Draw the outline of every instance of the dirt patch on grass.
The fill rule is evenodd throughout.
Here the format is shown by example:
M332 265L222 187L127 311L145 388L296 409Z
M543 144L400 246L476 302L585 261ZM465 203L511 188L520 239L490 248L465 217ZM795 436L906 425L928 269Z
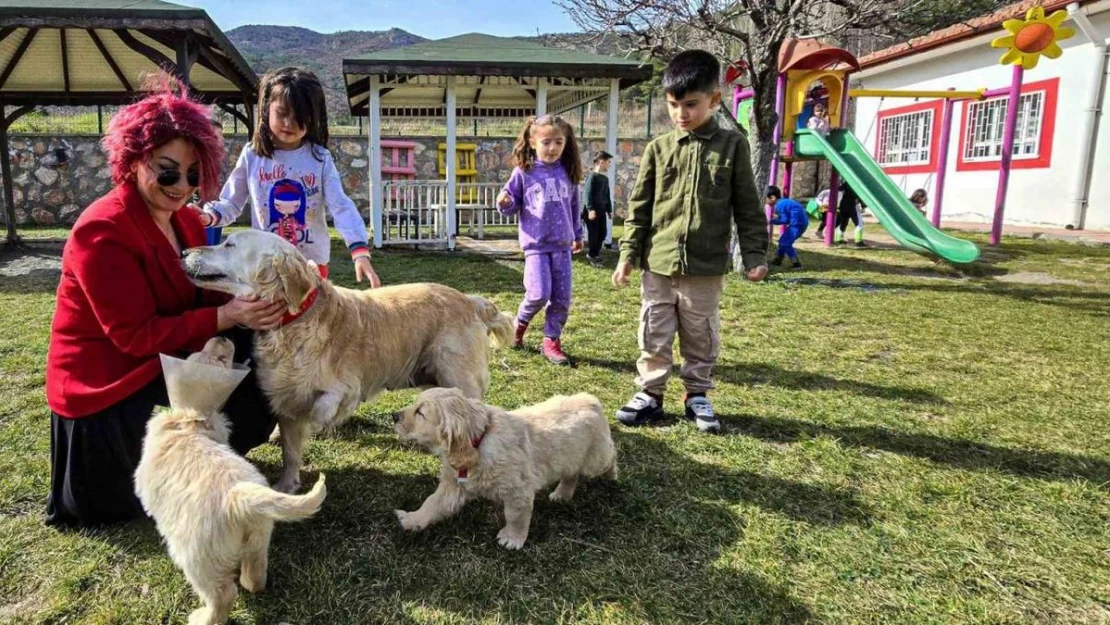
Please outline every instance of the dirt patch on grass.
M62 244L36 244L23 249L8 250L0 254L0 277L11 277L42 276L47 274L60 275Z
M1014 273L998 276L995 279L1000 282L1017 284L1036 285L1055 285L1076 286L1080 287L1089 286L1087 283L1077 280L1059 278L1050 274L1041 272L1016 272Z

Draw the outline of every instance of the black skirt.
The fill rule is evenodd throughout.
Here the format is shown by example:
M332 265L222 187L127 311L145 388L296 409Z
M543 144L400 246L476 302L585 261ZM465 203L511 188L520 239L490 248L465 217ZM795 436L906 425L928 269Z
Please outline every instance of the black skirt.
M48 525L83 527L102 525L139 518L145 514L134 491L133 474L140 460L147 423L156 406L169 406L164 379L160 376L136 393L101 411L78 419L67 419L51 411L51 485L47 500L46 521ZM277 422L258 384L256 373L253 369L228 399L224 411L231 424L230 446L240 455L267 441ZM237 363L253 357L253 331L236 329L224 334L234 342Z

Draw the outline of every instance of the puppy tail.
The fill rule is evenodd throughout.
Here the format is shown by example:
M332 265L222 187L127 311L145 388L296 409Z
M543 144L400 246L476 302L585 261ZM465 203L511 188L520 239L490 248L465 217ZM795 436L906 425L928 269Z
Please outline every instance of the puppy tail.
M500 312L496 305L482 297L471 295L470 299L474 303L479 317L487 327L492 346L496 349L511 345L514 333L514 320L510 315Z
M266 486L250 482L241 482L232 487L228 495L228 505L232 513L243 517L262 516L278 521L298 521L306 519L316 514L320 508L327 494L324 474L320 474L316 483L310 491L303 495L288 495L274 490Z

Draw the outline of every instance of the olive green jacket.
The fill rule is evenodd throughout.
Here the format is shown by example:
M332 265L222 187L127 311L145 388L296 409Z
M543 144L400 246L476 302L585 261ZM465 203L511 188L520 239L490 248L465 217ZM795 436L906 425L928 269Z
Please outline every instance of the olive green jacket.
M713 118L692 133L677 129L652 141L645 150L635 186L630 196L624 236L621 242L621 259L648 271L663 275L723 275L729 271L731 227L735 221L743 265L749 270L765 263L768 244L768 224L763 203L754 181L747 138L741 132L721 128Z

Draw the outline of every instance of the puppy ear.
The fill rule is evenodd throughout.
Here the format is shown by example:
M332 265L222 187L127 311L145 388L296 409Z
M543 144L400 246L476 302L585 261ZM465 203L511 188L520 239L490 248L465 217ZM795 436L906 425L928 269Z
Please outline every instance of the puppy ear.
M479 458L478 450L474 447L471 433L473 429L475 413L475 408L471 401L461 396L455 397L450 397L437 402L437 409L440 413L440 425L443 439L447 448L447 458L450 465L456 469L472 469L477 465Z
M254 279L260 298L284 302L289 313L297 313L308 294L316 286L317 270L298 253L282 251L263 258Z

